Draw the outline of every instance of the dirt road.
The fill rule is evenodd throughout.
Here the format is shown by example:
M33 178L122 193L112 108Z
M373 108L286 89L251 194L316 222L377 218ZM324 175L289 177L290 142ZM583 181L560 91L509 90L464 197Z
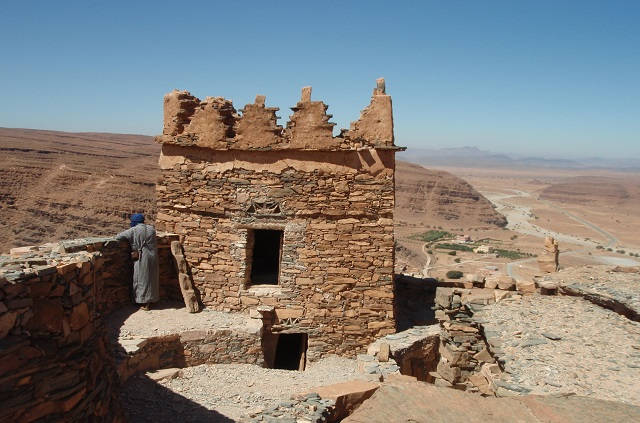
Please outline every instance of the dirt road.
M638 260L616 257L607 257L589 256L589 252L595 250L596 246L601 245L605 248L614 248L620 242L616 237L604 229L574 214L563 209L550 201L539 200L543 203L555 209L601 236L607 241L606 245L590 240L573 236L548 229L531 222L534 217L531 208L508 201L510 199L526 197L531 197L530 193L519 190L511 190L514 194L482 192L508 220L507 228L513 231L542 238L552 236L560 242L582 246L586 248L561 251L560 255L571 255L583 258L587 257L595 263L602 263L625 262L621 265L638 265ZM508 275L515 278L518 276L517 268L525 264L535 262L536 258L527 258L507 263L506 270Z

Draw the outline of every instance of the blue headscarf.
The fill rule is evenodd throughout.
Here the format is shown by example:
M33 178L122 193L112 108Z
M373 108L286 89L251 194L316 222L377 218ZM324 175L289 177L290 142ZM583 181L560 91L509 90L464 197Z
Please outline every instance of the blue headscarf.
M130 220L131 221L130 226L133 227L140 223L144 223L144 215L139 213L138 213L131 215Z

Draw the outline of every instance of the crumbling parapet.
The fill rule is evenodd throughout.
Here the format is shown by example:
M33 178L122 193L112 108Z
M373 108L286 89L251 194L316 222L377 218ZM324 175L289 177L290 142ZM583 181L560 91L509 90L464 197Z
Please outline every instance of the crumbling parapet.
M280 109L276 107L265 107L265 95L257 95L254 104L248 104L241 110L243 118L236 121L236 140L235 147L240 149L257 148L266 148L279 142L282 136L283 128L277 124L277 117L276 112Z
M377 80L377 85L373 92L370 104L361 113L359 120L351 123L350 129L347 133L347 137L353 140L361 140L365 145L378 146L393 146L394 142L393 125L392 104L391 97L386 94L385 82L382 77Z
M349 130L342 130L338 136L333 136L334 123L330 122L332 115L326 113L328 106L321 101L311 101L312 87L303 87L300 101L292 109L293 113L284 128L277 124L277 108L265 106L265 96L258 95L254 103L246 105L243 109L237 111L230 100L219 97L208 97L201 101L187 91L175 90L164 96L164 127L162 136L155 137L158 143L202 147L223 150L283 150L356 150L362 148L391 148L394 144L392 106L391 97L386 94L384 78L379 78L373 92L370 104L362 111L359 120L352 122Z
M290 147L296 149L314 149L320 147L332 149L337 148L341 140L338 138L334 138L332 134L335 123L328 122L332 116L326 113L328 106L320 101L311 101L311 87L304 87L302 90L301 99L296 106L290 109L294 112L291 116L286 128L285 137L290 141Z

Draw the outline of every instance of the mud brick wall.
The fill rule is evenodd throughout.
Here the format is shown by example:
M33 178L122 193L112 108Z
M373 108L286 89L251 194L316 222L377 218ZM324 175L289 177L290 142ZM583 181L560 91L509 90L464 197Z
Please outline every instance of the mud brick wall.
M356 354L376 337L394 332L393 293L394 238L393 229L395 153L391 99L385 92L385 80L379 79L369 105L362 112L359 120L335 137L325 103L311 100L311 87L305 87L285 128L276 124L276 108L266 107L264 96L257 96L255 102L236 112L230 100L209 97L201 101L184 90L166 94L164 102L164 132L156 140L162 144L160 163L163 178L157 185L157 224L160 229L180 235L195 287L205 305L219 310L247 312L259 306L275 307L276 321L272 329L309 333L309 358L313 360L325 353ZM262 229L284 231L278 285L250 286L253 231Z

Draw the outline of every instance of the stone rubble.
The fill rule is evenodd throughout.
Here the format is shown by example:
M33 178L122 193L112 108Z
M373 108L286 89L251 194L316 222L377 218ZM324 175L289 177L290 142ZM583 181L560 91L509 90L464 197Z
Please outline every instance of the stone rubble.
M258 413L252 413L245 417L240 419L249 423L268 422L289 423L321 423L330 421L331 416L334 414L335 402L331 400L322 398L316 393L311 393L299 398L293 398L289 400L281 402Z
M594 303L622 314L635 321L640 321L640 269L631 267L626 268L606 266L585 266L576 268L566 268L555 274L542 276L537 279L538 284L545 283L556 285L561 292L567 295L580 296Z
M580 298L563 296L527 296L519 298L512 298L478 309L472 319L482 325L491 353L501 364L504 370L500 379L493 382L498 396L529 394L574 394L640 405L640 386L637 382L640 378L640 324Z

